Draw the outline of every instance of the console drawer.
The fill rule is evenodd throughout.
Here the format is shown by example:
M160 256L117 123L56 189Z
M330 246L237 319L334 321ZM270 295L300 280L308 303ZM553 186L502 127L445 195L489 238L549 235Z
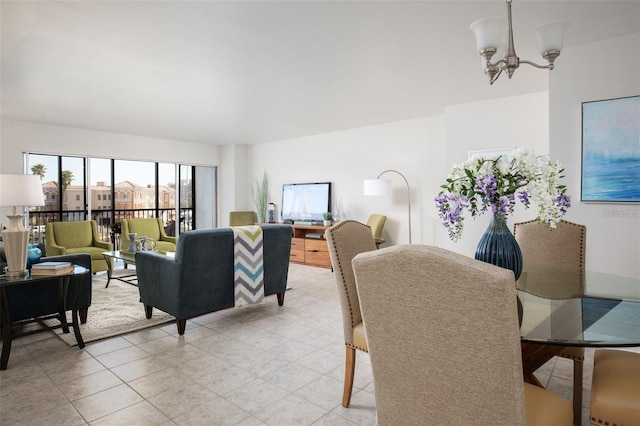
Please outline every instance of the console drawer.
M330 257L328 251L308 251L308 249L305 253L305 263L312 265L322 266L326 267L330 267L331 265Z
M304 251L305 247L305 238L292 238L291 249L291 251L299 250Z
M330 256L328 250L328 246L326 240L317 240L307 239L305 242L305 263L310 264L327 267L331 267L331 263Z
M328 253L328 246L326 240L322 240L306 239L305 244L305 251L310 252L308 251L324 252Z
M305 254L304 250L292 250L290 253L290 261L293 262L304 263L305 261Z

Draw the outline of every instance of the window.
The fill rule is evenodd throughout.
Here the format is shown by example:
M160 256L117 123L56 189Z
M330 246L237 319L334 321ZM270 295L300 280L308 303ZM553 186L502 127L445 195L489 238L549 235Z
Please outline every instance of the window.
M44 207L33 208L30 213L31 225L43 224L50 221L85 220L89 218L96 221L104 240L108 240L112 224L124 218L149 217L159 217L168 225L177 225L176 216L180 217L178 229L183 232L195 225L195 202L192 198L194 183L192 177L194 166L146 161L136 161L100 158L76 157L27 153L27 169L41 177L45 203ZM186 191L180 194L180 207L177 203L179 190ZM180 186L176 184L179 175Z

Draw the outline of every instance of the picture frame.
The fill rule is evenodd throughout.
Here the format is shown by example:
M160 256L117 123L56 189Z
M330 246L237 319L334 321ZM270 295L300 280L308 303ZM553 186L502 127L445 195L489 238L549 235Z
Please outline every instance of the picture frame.
M483 158L487 158L494 159L500 156L512 157L514 152L517 149L515 148L505 148L485 149L468 151L468 159Z
M581 179L581 202L633 203L640 203L640 95L594 101L582 102L582 146Z

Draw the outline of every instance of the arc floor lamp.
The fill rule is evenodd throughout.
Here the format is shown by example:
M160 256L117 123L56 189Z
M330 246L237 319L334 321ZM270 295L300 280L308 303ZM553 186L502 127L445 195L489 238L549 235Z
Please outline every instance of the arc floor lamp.
M410 189L409 184L405 176L397 170L392 169L388 169L379 174L376 179L365 179L364 182L363 192L365 196L386 196L390 194L391 190L391 180L381 179L379 178L386 173L396 173L403 179L406 185L407 189L408 215L409 239L409 244L413 243L412 242L411 217L411 212Z

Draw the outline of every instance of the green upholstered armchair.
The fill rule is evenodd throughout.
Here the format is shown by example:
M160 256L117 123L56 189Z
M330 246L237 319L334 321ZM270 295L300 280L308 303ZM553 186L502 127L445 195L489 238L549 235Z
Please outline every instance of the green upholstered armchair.
M254 225L257 221L256 213L253 211L231 211L229 214L229 226L239 226Z
M386 215L376 214L371 214L367 221L367 225L371 227L371 228L376 245L377 249L382 244L386 242L382 237L382 233L387 217Z
M84 253L90 254L91 258L91 268L93 273L108 270L107 262L102 254L105 251L110 251L114 249L112 243L101 241L98 231L96 220L86 221L50 222L45 224L45 251L48 256Z
M177 237L171 237L166 234L162 220L158 218L140 218L138 219L124 219L121 221L122 239L122 249L127 250L130 244L129 233L137 233L136 238L145 237L150 238L156 241L155 249L168 252L176 252Z

